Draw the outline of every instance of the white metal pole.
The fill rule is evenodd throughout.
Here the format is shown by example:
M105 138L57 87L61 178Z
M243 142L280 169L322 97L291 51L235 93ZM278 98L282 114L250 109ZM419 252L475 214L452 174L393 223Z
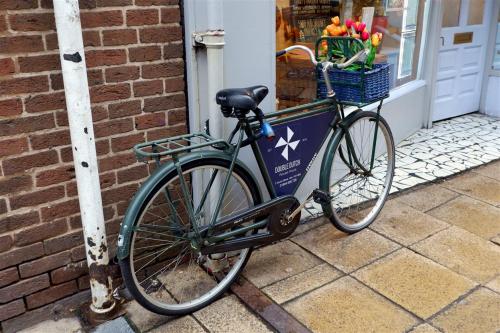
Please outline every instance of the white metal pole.
M68 116L70 130L82 223L89 269L92 298L91 310L97 313L105 313L112 310L115 305L112 295L111 279L108 273L109 258L108 253L100 187L92 118L86 66L78 0L54 0L54 9L60 53Z

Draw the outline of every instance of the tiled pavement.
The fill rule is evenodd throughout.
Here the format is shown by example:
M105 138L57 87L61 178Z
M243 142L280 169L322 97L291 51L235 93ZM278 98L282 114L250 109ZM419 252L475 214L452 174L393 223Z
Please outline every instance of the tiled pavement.
M500 160L460 175L395 196L388 202L380 216L368 229L349 236L337 230L322 218L301 227L290 239L254 252L244 272L243 276L291 315L313 332L500 332ZM128 320L138 332L268 332L274 329L263 321L232 294L228 294L223 298L193 315L175 319L157 316L147 312L135 303L129 303Z

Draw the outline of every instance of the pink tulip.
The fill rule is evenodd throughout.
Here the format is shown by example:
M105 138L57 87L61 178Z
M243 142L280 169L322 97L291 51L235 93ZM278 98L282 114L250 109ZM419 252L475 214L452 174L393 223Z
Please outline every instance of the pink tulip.
M364 42L365 41L370 38L370 36L368 32L367 31L363 31L361 34L361 38Z
M352 28L354 22L350 19L347 19L345 22L346 27L349 29L351 29L351 26Z
M359 24L358 25L356 29L356 31L360 33L363 32L366 27L366 23L362 22Z

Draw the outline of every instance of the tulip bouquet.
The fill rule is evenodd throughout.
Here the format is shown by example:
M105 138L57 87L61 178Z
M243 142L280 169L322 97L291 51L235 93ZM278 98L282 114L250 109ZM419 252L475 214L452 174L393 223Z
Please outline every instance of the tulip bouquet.
M371 35L366 28L366 23L347 19L344 24L342 24L339 17L336 16L331 19L332 23L325 28L322 33L322 37L338 36L353 37L361 42L350 43L346 47L346 43L342 43L338 41L334 41L330 43L326 40L322 40L321 49L323 54L327 54L330 50L332 59L338 63L342 63L364 48L369 50L368 56L365 62L366 69L371 69L374 61L377 48L379 46L382 39L382 34L378 32ZM356 71L361 69L363 65L353 64L345 69L345 70Z

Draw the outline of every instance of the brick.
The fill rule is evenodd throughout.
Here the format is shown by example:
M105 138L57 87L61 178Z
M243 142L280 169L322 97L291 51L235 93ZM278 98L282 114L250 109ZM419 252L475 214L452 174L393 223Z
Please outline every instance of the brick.
M137 44L137 31L133 29L122 29L120 30L109 30L103 31L103 45L106 46L126 45L133 44Z
M29 13L25 14L19 14L9 15L10 26L12 30L17 31L40 31L55 30L55 19L53 13Z
M21 157L7 159L2 162L4 173L6 175L11 175L17 173L26 171L33 168L46 166L58 163L58 156L56 151L52 150L50 151L41 152Z
M59 168L43 171L38 173L35 178L37 187L43 187L60 183L65 182L71 180L75 178L75 170L73 166L67 166L63 167L57 167Z
M177 6L176 8L162 8L161 11L161 23L166 24L171 23L175 23L180 22L181 18L181 15L180 10Z
M130 200L137 189L137 184L133 184L114 188L109 190L103 191L102 196L103 204L105 205L113 203L116 203L120 201L126 201Z
M163 138L175 136L183 134L186 134L187 132L186 124L182 124L177 126L158 129L147 131L147 139L148 141L161 139Z
M134 96L137 97L149 96L162 94L163 92L163 81L161 80L155 80L153 81L146 81L134 82L133 85Z
M126 16L127 20L127 26L136 26L155 25L159 23L159 13L157 9L135 9L133 10L127 10Z
M184 73L184 61L173 61L160 64L150 64L142 66L142 77L146 79L169 77L183 75Z
M144 133L136 133L138 134L134 134L126 136L113 138L111 140L111 147L113 152L118 152L131 149L133 148L133 146L144 141L145 138Z
M19 280L19 276L17 267L13 267L2 271L0 271L0 288L18 281Z
M34 76L36 77L22 78L16 78L0 81L0 95L14 95L26 93L31 93L48 91L49 87L48 80L48 76Z
M0 48L3 54L14 53L22 53L42 51L44 50L44 47L41 35L35 35L31 36L20 36L4 37L0 37Z
M67 231L67 224L65 219L62 219L36 226L16 232L14 236L16 246L22 246L27 245L63 234ZM25 264L31 267L27 269L35 269L33 262ZM20 267L22 277L26 277L26 276L21 269L22 265Z
M23 313L26 311L24 303L22 299L19 299L14 301L7 304L1 305L0 306L0 321L3 321L10 318L14 317Z
M117 174L118 184L126 183L127 182L139 180L143 179L148 176L148 169L146 165L140 165L131 168L118 171Z
M91 12L81 12L81 19L83 29L91 28L104 27L119 26L123 24L123 16L121 10L115 10L111 11Z
M142 112L141 101L139 100L132 100L134 101L121 102L123 103L110 104L108 108L109 108L109 118L112 119L125 117L133 115L139 114Z
M7 235L3 236L0 236L0 252L4 252L9 250L12 247L13 243L11 236Z
M169 126L186 123L187 117L187 110L183 109L179 109L181 110L173 110L169 111L167 115L168 123Z
M48 274L44 274L39 276L28 279L22 280L14 284L4 288L0 290L0 303L5 303L10 301L33 293L50 286L49 278Z
M58 284L75 279L83 275L88 274L88 267L87 262L84 260L77 263L70 263L63 267L53 270L50 274L51 280L53 284Z
M86 276L80 277L78 280L78 286L79 290L83 290L91 288L90 287L90 280L88 275Z
M158 60L161 58L161 48L158 46L146 46L144 47L140 47L130 48L129 51L129 60L132 62L142 62Z
M108 121L104 123L96 124L94 130L96 137L104 137L127 132L133 130L133 123L131 118L124 119L117 119Z
M0 220L0 233L2 233L18 229L39 223L40 221L39 215L37 211L32 211L32 212L4 217Z
M128 152L123 154L119 154L109 157L99 159L99 168L100 172L102 172L117 169L128 166L135 163L136 159L135 155L131 152Z
M25 278L41 274L68 264L71 262L71 251L66 251L52 255L46 256L42 258L29 262L20 265L19 270L21 278Z
M11 74L15 73L15 65L13 59L9 58L3 58L5 59L0 59L0 76L10 75ZM0 17L1 19L1 15Z
M0 195L9 194L14 194L18 192L31 189L33 183L30 175L21 175L23 176L18 176L7 178L6 177L0 178Z
M37 8L38 6L38 0L4 0L0 1L0 10L11 10L28 9Z
M6 199L2 199L4 198L0 199L0 215L5 214L7 212L7 208Z
M180 40L182 39L182 30L180 26L168 26L170 27L150 28L140 28L140 41L143 43L163 43Z
M165 45L163 50L164 52L164 59L166 60L174 58L183 58L184 56L184 44L182 43L170 43L167 45Z
M147 129L155 127L162 127L166 125L165 116L165 114L161 112L150 114L149 114L136 117L135 120L135 125L136 129L140 130Z
M7 25L7 21L6 16L2 14L1 16L0 14L0 32L3 32L7 30L8 29Z
M60 252L66 250L71 249L76 246L83 244L84 242L83 232L81 230L74 232L65 235L50 239L44 241L45 253L50 254Z
M26 261L41 257L43 254L43 247L42 243L37 243L32 245L24 247L11 250L8 252L0 254L0 269L2 269L19 264ZM1 293L3 289L0 289L0 293ZM0 303L2 303L1 299Z
M53 114L46 114L39 116L18 118L14 119L0 120L0 136L4 136L17 135L23 133L35 132L36 131L55 127L55 123Z
M74 199L56 204L50 205L41 209L42 221L51 221L55 219L69 216L78 213L80 210L78 199Z
M186 103L184 93L167 96L157 97L153 98L149 98L144 101L144 105L143 112L153 112L172 109L177 108L185 107Z
M117 67L107 68L105 71L106 82L110 83L127 81L131 80L135 80L139 78L140 74L140 68L137 66L123 66L121 67Z
M63 185L51 188L25 194L16 196L9 198L10 206L12 210L19 209L25 207L35 206L62 198L65 194Z
M86 258L86 251L84 246L77 246L79 247L75 247L71 250L72 254L72 259L73 261L77 261L82 260Z
M69 145L71 144L70 134L69 130L65 129L60 131L36 135L31 135L30 140L32 149L37 150Z
M127 6L132 5L133 1L131 0L97 0L97 6L100 7L112 7L119 6L119 7L123 6Z
M28 309L33 309L55 301L75 293L78 291L76 281L71 281L63 284L54 286L40 292L30 295L26 297L26 301Z
M93 50L86 52L86 63L88 68L103 66L120 65L126 63L127 59L125 50L119 49L113 49L111 50Z
M185 82L183 78L172 78L170 79L166 79L165 82L165 91L166 93L177 92L185 91Z
M22 102L21 99L12 99L8 100L0 101L0 116L12 116L21 114L23 110Z
M110 101L116 101L122 99L128 99L131 95L130 84L118 84L114 85L98 86L90 88L90 94L92 103L98 103Z
M15 155L23 153L29 150L28 143L25 137L21 138L15 139L9 139L0 141L0 157L3 157L11 155Z
M21 73L29 73L46 71L57 70L61 69L59 54L52 54L50 55L33 56L25 57L19 57L18 60Z
M48 111L64 109L66 108L65 96L64 92L55 93L39 95L30 96L25 99L25 107L27 112L32 113Z
M171 5L175 5L179 3L179 0L135 0L135 4L138 6L156 6Z

